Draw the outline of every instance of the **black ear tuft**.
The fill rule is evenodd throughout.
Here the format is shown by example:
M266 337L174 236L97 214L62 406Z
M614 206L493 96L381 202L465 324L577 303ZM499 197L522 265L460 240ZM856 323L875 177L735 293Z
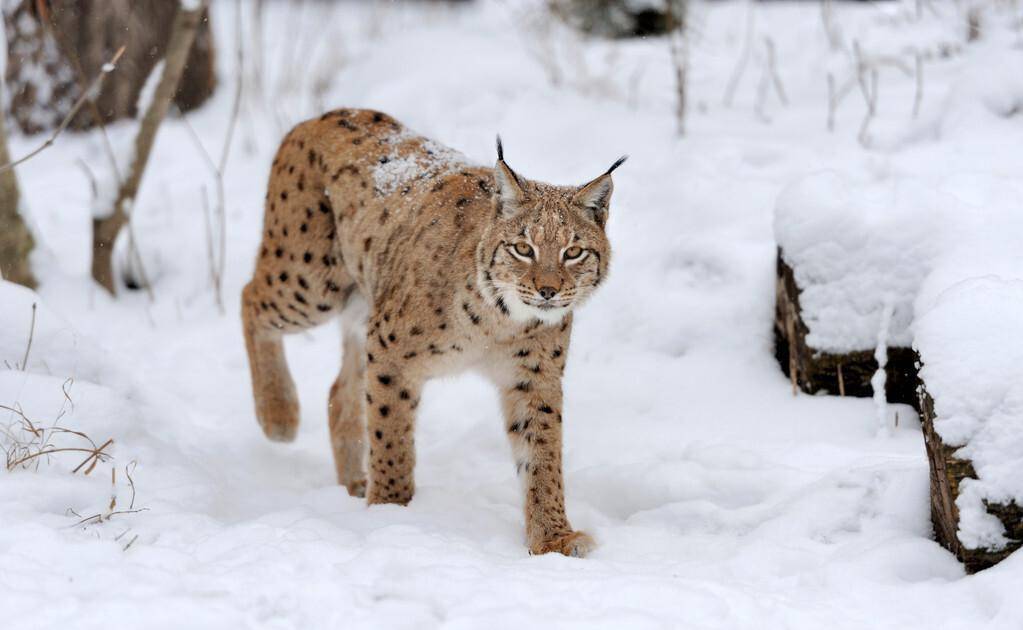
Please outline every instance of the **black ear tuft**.
M504 160L503 155L503 147L501 138L499 134L497 134L496 139L496 145L498 158L499 162Z
M628 159L628 155L623 155L615 161L609 169L605 173L605 175L609 175L620 166ZM499 153L500 151L500 143L499 145Z

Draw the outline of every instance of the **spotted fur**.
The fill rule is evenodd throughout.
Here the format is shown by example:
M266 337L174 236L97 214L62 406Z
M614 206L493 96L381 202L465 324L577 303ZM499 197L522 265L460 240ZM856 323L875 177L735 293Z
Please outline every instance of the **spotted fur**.
M258 419L269 439L293 440L299 420L298 402L283 352L282 335L302 331L344 313L343 364L329 395L328 416L338 478L352 495L366 495L370 503L408 503L414 494L414 417L424 383L435 376L474 368L490 377L502 393L505 426L525 492L526 533L530 552L584 555L594 543L586 534L572 530L565 513L561 457L562 397L561 380L569 346L572 313L606 277L611 252L604 230L612 187L610 170L584 186L555 186L522 178L505 163L501 146L495 168L472 166L452 150L410 132L391 117L378 112L342 109L296 126L284 139L273 162L267 192L262 241L253 278L242 292L242 314Z

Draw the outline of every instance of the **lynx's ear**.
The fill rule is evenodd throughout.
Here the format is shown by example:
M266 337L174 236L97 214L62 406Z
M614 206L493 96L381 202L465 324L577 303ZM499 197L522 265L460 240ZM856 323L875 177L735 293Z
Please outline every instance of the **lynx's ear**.
M494 170L495 181L497 189L495 200L498 212L501 216L508 217L515 213L528 196L524 182L505 162L503 156L503 146L499 134L496 140L498 158Z
M613 183L611 177L613 171L626 161L627 156L622 156L603 174L578 189L573 196L573 201L590 213L591 218L603 227L606 222L610 198L613 191Z

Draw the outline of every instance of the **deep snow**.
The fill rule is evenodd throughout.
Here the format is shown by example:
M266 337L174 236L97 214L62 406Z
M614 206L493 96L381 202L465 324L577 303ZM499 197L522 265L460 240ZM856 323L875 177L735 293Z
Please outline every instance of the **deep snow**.
M890 69L880 72L879 115L869 129L869 151L856 141L864 104L854 92L841 103L834 133L826 132L826 70L848 71L848 59L828 49L815 3L755 5L757 36L772 35L791 106L766 105L767 123L754 114L760 63L752 58L731 110L720 103L744 36L746 4L697 4L688 137L674 138L672 77L666 41L587 42L530 18L525 3L482 2L463 10L395 5L267 4L264 95L247 98L225 182L227 213L226 316L218 313L208 279L201 186L213 191L209 171L180 120L163 126L136 206L135 229L156 297L126 292L113 301L87 282L91 187L75 160L102 163L98 137L69 135L18 171L41 247L34 260L43 284L38 294L0 283L0 363L22 361L33 301L40 303L27 371L0 370L0 404L19 404L32 418L87 432L98 441L114 437L113 460L86 477L69 473L80 458L58 456L35 470L0 472L0 610L16 627L291 628L568 627L591 628L1019 628L1023 621L1023 558L1018 554L974 577L930 538L927 468L918 422L909 407L889 406L893 435L879 439L872 401L793 395L771 349L775 199L788 184L826 168L856 180L949 179L967 173L1016 178L1023 169L1021 117L1005 117L990 107L1012 99L972 79L996 57L1003 68L1018 60L1011 31L967 47L952 5L915 30L889 6L836 6L844 33L886 43L931 34L960 44L963 53L929 61L922 113L912 120L913 81ZM409 507L365 506L335 484L326 428L326 394L339 366L339 331L332 325L289 339L288 352L303 404L303 422L294 445L267 443L255 423L237 309L258 242L265 180L276 142L292 123L337 105L380 108L479 163L492 163L494 133L502 133L507 161L525 176L562 183L587 181L627 151L631 161L616 172L609 231L615 253L610 280L578 314L565 382L567 508L574 525L594 534L601 547L587 560L525 555L519 491L493 391L471 374L429 385L419 410L417 495ZM218 156L231 103L227 81L212 102L189 118L211 154ZM135 513L75 526L110 505L110 466L117 466L117 509L128 507L132 493L123 470L134 462ZM233 3L219 3L214 13L224 77L231 76ZM14 138L11 153L21 156L41 139ZM113 126L114 145L131 134L130 123ZM554 50L559 66L539 63Z

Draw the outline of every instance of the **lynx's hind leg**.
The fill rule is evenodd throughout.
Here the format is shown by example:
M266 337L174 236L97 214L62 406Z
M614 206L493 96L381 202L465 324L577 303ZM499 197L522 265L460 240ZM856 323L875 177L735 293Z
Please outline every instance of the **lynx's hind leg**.
M289 372L284 352L283 341L284 328L288 325L275 320L262 305L266 304L265 298L261 300L253 280L244 289L242 295L242 312L243 328L250 369L257 419L265 435L271 440L285 442L292 441L296 434L299 421L299 405L294 383Z
M365 455L367 447L364 402L364 384L366 367L365 346L365 322L367 311L365 302L360 297L354 297L342 313L342 365L339 375L331 387L328 403L328 417L331 441L339 483L345 486L351 496L364 497L366 488Z

